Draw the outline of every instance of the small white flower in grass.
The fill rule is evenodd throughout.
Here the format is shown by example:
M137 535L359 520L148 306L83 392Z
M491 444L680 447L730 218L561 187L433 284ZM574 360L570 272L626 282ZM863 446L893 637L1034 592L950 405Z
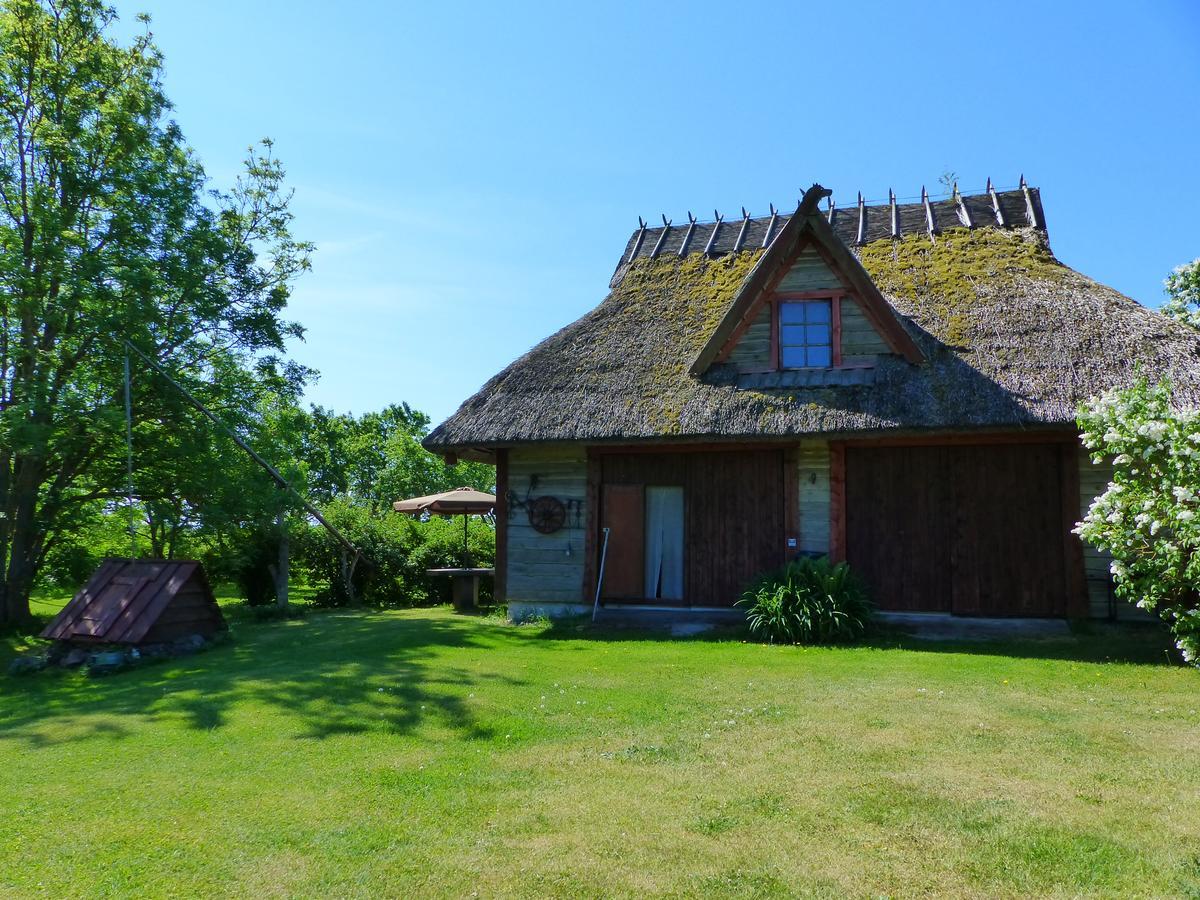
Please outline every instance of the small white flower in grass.
M1190 521L1195 518L1195 512L1188 510L1182 510L1177 514L1177 518L1181 521L1185 522Z

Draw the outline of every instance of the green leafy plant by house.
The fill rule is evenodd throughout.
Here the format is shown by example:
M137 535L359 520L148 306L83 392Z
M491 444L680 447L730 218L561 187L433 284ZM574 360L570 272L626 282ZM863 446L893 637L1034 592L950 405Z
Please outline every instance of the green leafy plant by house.
M816 559L802 558L790 563L781 570L764 576L745 592L738 605L746 607L749 632L756 638L773 643L832 643L853 641L862 637L870 627L873 610L865 585L845 562L833 563L826 557Z
M1156 613L1171 627L1177 646L1189 662L1200 665L1200 409L1182 409L1173 401L1171 385L1167 379L1152 385L1144 378L1129 389L1109 391L1080 410L1079 421L1083 441L1096 462L1111 461L1114 475L1106 491L1093 502L1086 517L1074 530L1088 543L1111 554L1116 596Z

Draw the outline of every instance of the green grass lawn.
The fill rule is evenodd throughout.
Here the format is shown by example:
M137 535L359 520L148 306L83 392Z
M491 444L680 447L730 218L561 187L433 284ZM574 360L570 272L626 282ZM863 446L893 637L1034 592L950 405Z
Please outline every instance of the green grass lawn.
M541 895L844 896L1200 895L1200 673L1165 663L1158 634L1102 634L1050 643L969 648L889 643L850 649L771 647L730 640L661 640L459 617L441 609L389 612L328 612L283 622L236 621L234 642L203 654L99 679L63 672L0 680L0 895L195 895L296 896Z

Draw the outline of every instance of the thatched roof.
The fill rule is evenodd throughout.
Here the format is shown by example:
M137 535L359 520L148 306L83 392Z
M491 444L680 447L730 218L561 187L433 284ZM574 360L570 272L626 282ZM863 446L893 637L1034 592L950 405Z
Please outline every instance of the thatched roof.
M723 225L711 253L694 232L681 256L682 236L646 228L629 239L607 298L590 313L543 341L488 382L430 435L425 445L440 453L533 442L751 439L820 434L847 435L866 432L1027 428L1070 425L1081 402L1111 387L1129 384L1139 372L1154 379L1169 374L1183 403L1200 404L1200 334L1061 264L1050 252L1036 190L961 198L973 227L943 214L931 240L924 203L918 226L906 207L878 207L901 226L899 239L868 229L861 245L846 240L926 359L916 366L898 357L882 357L875 369L843 377L836 371L741 376L719 363L696 378L688 370L722 320L760 257L769 219L750 220L742 251L721 251L724 230L740 231L740 223ZM835 213L832 231L846 241ZM1003 227L997 222L993 200L1000 202ZM777 233L786 217L778 217L771 229ZM864 220L878 221L867 206Z

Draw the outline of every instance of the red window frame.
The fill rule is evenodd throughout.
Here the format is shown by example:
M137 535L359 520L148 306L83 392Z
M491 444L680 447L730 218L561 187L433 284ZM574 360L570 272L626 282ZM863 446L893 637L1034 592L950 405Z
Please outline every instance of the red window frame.
M807 292L780 292L771 296L771 365L773 371L784 371L780 364L780 318L781 304L785 302L799 302L823 300L829 300L831 307L831 364L828 368L842 368L841 345L841 313L840 306L842 298L848 295L843 292L817 291Z

